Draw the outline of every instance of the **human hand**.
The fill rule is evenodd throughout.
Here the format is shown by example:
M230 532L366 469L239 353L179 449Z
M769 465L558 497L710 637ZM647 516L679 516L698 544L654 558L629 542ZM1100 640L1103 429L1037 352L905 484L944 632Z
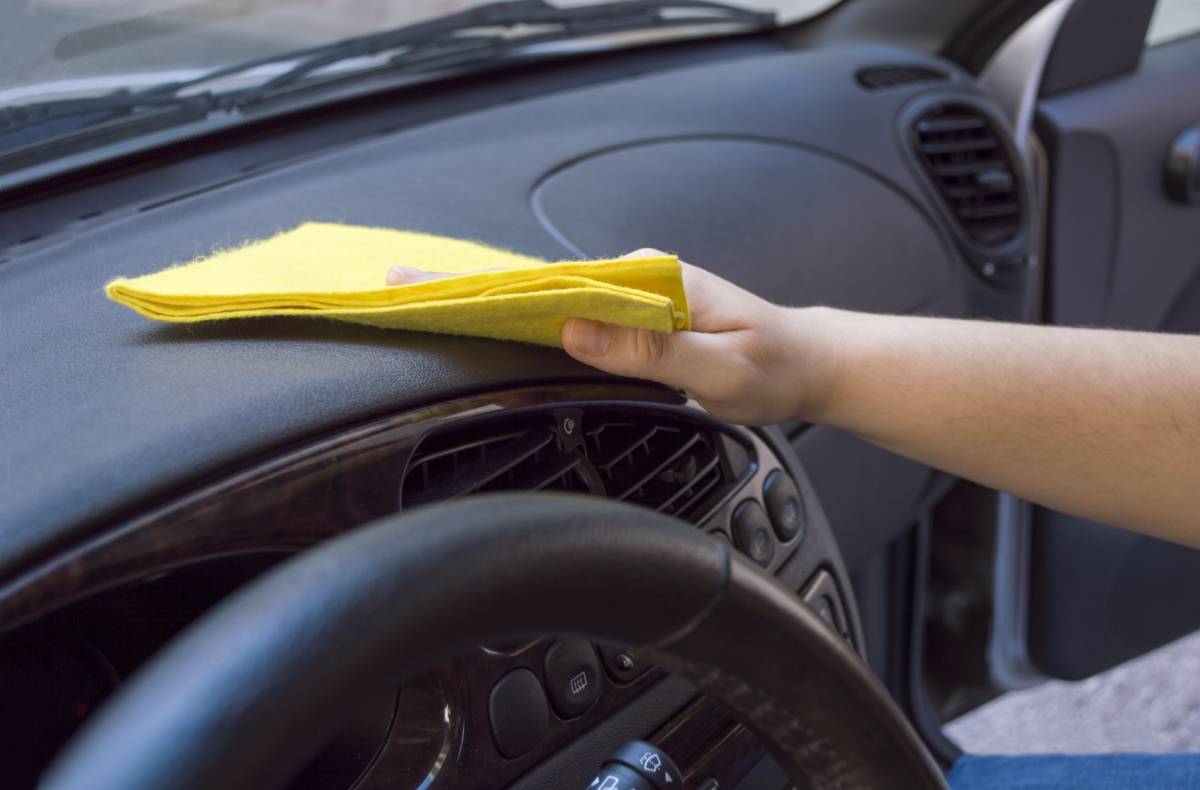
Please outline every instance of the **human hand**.
M769 424L796 417L808 417L818 411L827 391L824 356L815 352L819 346L802 329L804 311L779 307L703 269L682 262L684 283L693 323L690 331L663 333L574 318L568 319L563 326L562 346L573 358L609 373L654 381L685 391L718 419L749 425ZM388 273L387 284L398 285L448 276L399 266ZM653 249L641 249L624 257L653 257L665 254Z

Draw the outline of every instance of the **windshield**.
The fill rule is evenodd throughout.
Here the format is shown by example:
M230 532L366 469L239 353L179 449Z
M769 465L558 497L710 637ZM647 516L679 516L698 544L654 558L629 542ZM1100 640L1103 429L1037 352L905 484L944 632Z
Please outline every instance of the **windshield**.
M6 6L4 44L0 49L0 106L65 97L96 95L122 88L137 89L174 80L184 80L221 67L414 23L481 5L469 0L0 0ZM835 5L840 0L747 0L734 5L777 13L781 23L803 19ZM558 7L587 6L596 0L555 0Z

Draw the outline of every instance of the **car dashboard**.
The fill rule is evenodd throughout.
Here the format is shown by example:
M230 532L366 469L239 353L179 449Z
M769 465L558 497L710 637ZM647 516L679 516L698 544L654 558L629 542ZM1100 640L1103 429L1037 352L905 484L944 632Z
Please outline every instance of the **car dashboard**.
M103 300L102 285L315 220L402 228L473 239L550 259L616 255L641 246L664 247L776 302L1017 319L1028 309L1032 228L1027 181L1002 117L967 76L945 61L891 46L856 45L793 53L772 41L738 41L472 80L393 95L209 148L201 147L8 207L0 217L0 353L11 375L2 382L5 493L0 509L0 649L14 786L28 786L79 724L158 648L222 597L294 553L373 520L428 503L487 492L552 491L620 499L677 516L745 553L809 603L861 655L871 652L850 580L858 564L910 525L912 508L937 482L933 473L828 428L792 424L754 430L717 423L681 393L588 370L555 350L476 339L398 333L318 321L261 319L183 326L156 326ZM671 752L688 779L733 787L761 763L758 738L682 680L644 662L634 651L562 635L486 646L353 705L352 723L295 782L294 788L568 787L627 737L648 737ZM965 212L960 196L984 166L1010 173L984 213Z
M359 525L420 505L480 493L555 491L618 499L677 516L743 551L802 595L846 641L862 643L848 595L835 580L846 574L808 481L775 442L756 433L719 424L674 392L642 386L567 386L516 389L459 399L367 423L305 445L232 475L92 541L23 577L0 606L0 619L17 626L22 646L5 676L21 687L38 690L55 683L82 690L54 706L29 705L40 721L33 731L69 731L73 717L90 712L123 677L214 599L288 556ZM656 694L686 704L696 694L687 684L641 662L636 653L615 645L591 645L577 638L547 638L484 646L418 681L382 689L358 711L351 727L303 774L302 787L363 786L493 787L516 779L647 691L669 680ZM755 758L752 735L702 702L675 721L664 719L677 739L745 738L739 760ZM701 749L690 762L726 781L747 765L699 762L708 755ZM151 568L154 575L133 581L130 570ZM60 654L57 663L39 666L38 655Z

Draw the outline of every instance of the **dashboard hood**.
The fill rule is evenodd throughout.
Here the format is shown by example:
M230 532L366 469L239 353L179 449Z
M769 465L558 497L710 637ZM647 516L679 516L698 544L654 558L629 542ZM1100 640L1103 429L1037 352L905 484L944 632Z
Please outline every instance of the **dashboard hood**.
M511 201L511 218L502 210L456 212L429 191L402 206L399 194L421 177L395 160L384 176L372 156L351 156L360 172L357 176L332 158L107 222L0 266L0 401L4 412L0 434L0 578L104 524L144 508L185 485L218 475L295 442L388 413L472 392L549 381L596 381L604 376L577 363L559 350L479 339L395 332L313 319L251 319L188 325L156 324L104 298L104 284L117 275L134 276L316 219L405 227L470 237L552 258L568 255L531 217L524 201ZM443 175L439 192L458 191Z
M797 304L821 302L874 310L963 309L963 273L913 174L886 130L911 93L882 93L847 103L844 117L807 109L843 95L864 63L925 57L897 48L866 46L798 54L774 51L716 63L642 74L465 112L462 100L431 122L428 105L445 97L373 107L375 132L354 134L259 170L231 168L235 146L197 159L163 163L153 177L173 181L152 201L120 207L121 183L100 181L86 188L100 207L63 224L57 234L0 251L0 578L168 495L298 441L391 412L473 392L540 383L607 379L556 350L476 339L400 333L306 319L262 319L191 325L158 325L104 299L103 286L117 275L136 276L315 220L401 228L476 240L552 260L586 255L617 255L639 246L667 247L775 300ZM21 214L0 214L0 238L22 239ZM260 136L257 146L286 145Z
M180 484L236 468L237 464L305 438L386 413L462 394L531 383L603 378L556 350L477 339L395 332L311 319L248 319L196 325L157 325L103 298L103 285L114 274L151 271L177 255L170 242L136 244L137 230L130 237L102 241L82 239L50 269L23 268L5 273L1 285L0 402L5 405L0 440L0 567L84 532L89 525L153 501Z

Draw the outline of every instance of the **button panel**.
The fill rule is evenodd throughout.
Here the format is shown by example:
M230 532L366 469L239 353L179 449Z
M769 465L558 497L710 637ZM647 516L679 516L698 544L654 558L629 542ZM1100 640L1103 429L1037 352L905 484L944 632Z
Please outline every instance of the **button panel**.
M567 638L554 640L543 638L530 643L515 641L502 653L493 646L481 647L476 659L463 662L462 668L491 691L484 696L484 715L488 718L495 751L503 760L521 763L545 751L566 731L584 726L594 716L604 716L638 693L644 683L654 679L654 667L620 647L593 645L582 639Z
M709 513L701 528L797 591L814 612L853 647L847 612L831 573L827 580L813 561L800 555L803 546L815 551L823 546L819 508L812 522L799 477L795 479L764 441L756 437L740 465L739 488L704 507ZM526 646L518 642L488 647L480 654L496 669L484 672L478 682L489 685L497 677L518 667L529 670L541 686L549 725L535 748L513 759L500 748L501 735L495 736L497 747L510 769L503 773L508 780L535 766L549 755L647 689L662 673L620 646L593 645L583 640L546 637ZM622 754L606 762L600 772L588 777L590 790L683 790L682 776L665 767L664 755ZM575 416L562 410L555 414L563 421ZM674 475L675 465L666 470Z
M799 484L786 469L773 464L761 467L752 464L749 468L750 473L740 490L741 496L730 500L714 514L706 526L712 536L730 541L739 552L773 574L777 574L803 544L808 530L808 512Z

